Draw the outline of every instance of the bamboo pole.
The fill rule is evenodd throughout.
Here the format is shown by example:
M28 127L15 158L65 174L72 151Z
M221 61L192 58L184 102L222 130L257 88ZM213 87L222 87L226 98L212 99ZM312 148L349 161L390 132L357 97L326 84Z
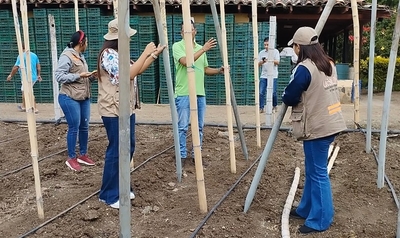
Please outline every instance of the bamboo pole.
M354 54L353 62L354 66L354 79L353 83L354 87L354 120L355 124L354 125L356 129L358 124L360 120L359 115L359 65L360 39L360 32L358 10L357 0L351 0L351 4L353 23L354 45L354 50L353 48Z
M175 103L173 85L171 71L171 66L170 59L169 50L163 50L163 58L165 74L167 84L169 100L171 110L171 114L173 129L175 150L176 170L178 182L181 182L182 178L182 167L180 151L179 139L178 122L178 118L177 111ZM168 46L168 42L167 25L166 17L165 0L161 0L159 5L158 0L153 0L153 7L156 20L158 33L161 44Z
M245 159L248 160L248 152L243 131L243 127L241 122L239 112L238 112L236 100L234 88L232 82L230 75L229 74L230 88L231 98L231 102L235 118L236 124L238 130L239 136L241 143L242 150L244 154ZM221 44L222 40L221 33L221 28L219 22L218 15L216 7L215 0L209 0L210 8L211 6L211 11L213 16L214 24L216 30L217 38L217 43L218 41L221 57L222 59L223 57L222 47Z
M331 12L333 8L336 3L336 0L328 0L319 19L315 28L315 32L316 31L318 35L320 35L324 26L326 23L327 19L328 19Z
M255 94L255 98L256 120L256 128L257 146L261 148L261 136L260 119L259 88L259 76L258 55L258 28L257 5L258 1L252 1L252 18L253 40L253 46L254 50L253 54L254 62L254 74Z
M223 53L224 75L225 80L226 100L227 119L228 129L229 140L230 152L230 158L231 172L236 173L235 147L233 130L232 108L230 98L231 100L230 83L230 77L229 79L230 72L228 60L228 56L227 43L226 35L225 14L225 3L222 1L220 1L220 5L221 27L221 36L222 40L221 44Z
M79 25L79 17L78 4L78 0L74 0L74 5L75 19L75 23L76 31L79 31L80 30Z
M120 237L131 237L131 217L130 184L130 123L131 110L130 107L130 95L131 81L129 76L130 66L130 49L129 45L130 37L128 32L129 30L129 0L120 0L118 7L118 29L119 69L119 73L120 77L119 82L119 159L119 197L120 207L119 211L120 225Z
M400 0L397 10L397 14L394 32L393 31L392 43L389 60L388 71L386 80L383 111L382 113L380 141L379 148L378 178L377 181L378 188L383 188L384 184L385 167L386 145L387 137L388 123L390 107L391 96L392 92L393 84L394 73L396 64L396 58L398 51L399 42L400 34Z
M57 49L56 34L56 30L54 16L49 14L48 16L51 44L51 48L52 68L52 72L53 80L52 78L53 86L53 104L55 116L55 121L57 122L61 117L61 109L58 101L59 89L59 85L55 77L55 73L57 66L58 62Z
M296 192L299 183L300 175L300 169L301 168L297 167L295 169L295 173L293 181L287 198L284 207L281 219L281 232L282 238L290 238L289 221L289 217L291 209Z
M336 146L329 161L327 168L327 169L329 175L330 171L332 168L337 157L338 153L340 149L340 147L338 146Z
M375 47L376 22L377 8L377 0L372 0L371 20L370 35L370 45L369 56L368 79L368 89L367 112L367 124L366 147L366 152L369 153L371 152L372 128L372 111L373 89L374 69Z
M113 12L114 18L118 18L118 0L113 0Z
M269 37L268 57L267 66L268 70L267 79L267 84L266 115L266 126L272 126L273 124L272 100L273 96L274 76L274 51L275 47L276 31L276 17L274 16L270 16L269 21L270 26Z
M330 144L328 151L328 158L330 158L332 154L334 147L335 146L333 142L332 144Z
M202 162L202 155L200 143L198 121L198 117L197 100L195 84L194 57L192 33L192 29L190 8L190 4L189 0L182 0L182 11L184 27L184 36L186 55L187 72L188 76L189 92L191 117L191 126L193 146L194 151L197 185L199 200L199 204L200 212L205 213L207 212L207 205L205 188L204 177Z
M40 175L39 171L38 158L38 148L36 126L35 108L33 106L32 72L30 54L28 25L27 8L26 0L20 0L20 6L25 46L26 62L24 59L24 53L22 47L22 42L20 30L20 25L18 19L16 0L12 0L12 6L15 30L16 34L18 48L20 60L20 70L22 81L23 91L25 98L27 117L28 128L30 141L31 153L34 176L35 183L36 199L39 219L44 219L43 200L41 189Z

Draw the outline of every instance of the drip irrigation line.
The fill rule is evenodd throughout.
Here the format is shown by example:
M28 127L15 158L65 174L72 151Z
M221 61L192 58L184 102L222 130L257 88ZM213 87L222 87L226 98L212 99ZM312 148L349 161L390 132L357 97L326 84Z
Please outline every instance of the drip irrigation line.
M210 217L212 216L215 211L229 195L236 187L241 181L250 171L256 164L260 159L261 158L261 154L250 166L237 180L231 187L228 191L228 192L223 195L223 196L214 206L205 217L195 230L191 235L190 238L195 238L197 234L200 230L205 224Z
M67 209L65 210L53 217L36 227L24 234L19 237L19 238L23 238L28 236L36 232L36 231L52 222L58 218L64 215L76 207L82 204L100 192L100 190L97 190L97 191L91 194L85 198L81 200ZM133 169L132 168L131 173L137 170L151 160L163 154L174 147L174 145L173 145L156 154L150 157Z
M28 164L28 165L23 166L19 168L0 175L0 178L2 178L12 174L16 173L32 166L32 164ZM66 149L64 149L60 151L55 153L51 154L39 159L38 162L42 161L43 160L51 157L62 153L68 150Z
M9 142L16 139L26 136L27 133L25 133L23 134L13 138L10 138L0 141L0 144Z
M28 168L32 166L32 162L31 164L26 165L16 169L3 174L0 174L0 178L3 178L7 176L18 172ZM68 150L66 149L64 149L62 150L38 159L38 162L40 162L45 159L49 158L62 153ZM100 136L99 136L90 140L89 141L89 142L94 141L106 135L102 135Z
M163 126L172 125L172 122L168 121L162 122L156 122L140 121L135 123L137 125L146 125ZM205 126L227 128L227 124L221 123L205 123ZM0 122L15 123L26 123L26 120L0 119ZM37 123L48 124L53 124L57 121L51 120L37 120ZM363 132L364 129L358 128L356 129L347 129L342 132ZM243 124L242 128L245 129L256 129L256 125L249 125ZM400 134L400 130L388 130L387 133L390 134ZM279 131L290 131L293 129L290 127L280 127ZM96 125L101 125L104 123L100 121L93 121L89 124ZM272 129L272 127L263 125L265 126L263 126L259 127L264 130L267 129ZM375 130L370 131L375 134L379 134L381 130L375 129ZM67 124L65 123L67 122L63 121L59 124ZM237 128L235 125L232 127Z

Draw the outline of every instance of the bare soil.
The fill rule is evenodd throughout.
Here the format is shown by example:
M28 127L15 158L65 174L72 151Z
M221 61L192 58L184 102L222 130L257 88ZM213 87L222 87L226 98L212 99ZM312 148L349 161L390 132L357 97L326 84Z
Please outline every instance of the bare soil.
M107 143L104 127L94 124L90 130L89 154L97 162L95 167L84 167L80 173L69 170L64 163L67 157L66 148L66 125L41 124L37 126L39 158L52 155L42 160L39 165L45 212L45 220L39 220L37 213L34 180L32 167L4 176L9 172L31 163L29 136L27 127L21 124L0 122L0 237L19 237L99 190L104 162L104 154ZM373 155L365 153L365 136L360 133L347 133L336 137L341 148L331 174L331 178L335 207L335 220L330 230L307 237L394 237L396 229L397 209L387 185L382 189L378 189L376 184L377 172L377 164ZM299 166L301 170L301 181L295 197L295 204L300 199L304 178L303 152L301 143L296 141L285 132L279 132L253 202L248 213L243 213L244 201L255 172L256 166L249 172L199 231L196 237L281 237L281 216L284 204L293 179L295 167ZM199 211L195 169L193 164L186 164L182 183L177 183L174 150L170 149L165 153L153 159L132 173L131 178L136 197L132 202L132 237L190 237L206 215ZM249 161L244 160L239 141L236 141L237 174L230 173L228 138L223 128L205 127L203 157L209 164L204 171L208 209L210 210L259 156L268 138L269 130L262 130L262 149L256 146L255 130L245 130L247 146L250 156ZM118 210L113 209L98 201L97 193L87 201L39 229L27 237L119 237L119 215ZM137 149L134 158L135 166L173 144L172 126L136 126ZM400 184L399 163L397 162L399 147L399 137L390 137L388 141L385 171L399 194ZM296 231L303 221L290 219L290 229L292 237L301 237ZM377 147L379 138L374 136L373 145Z

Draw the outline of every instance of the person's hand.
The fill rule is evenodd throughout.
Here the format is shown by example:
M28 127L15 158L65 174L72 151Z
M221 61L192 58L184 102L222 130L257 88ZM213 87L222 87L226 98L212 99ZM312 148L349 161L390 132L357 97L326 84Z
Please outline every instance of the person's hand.
M154 43L155 42L150 42L146 47L144 51L145 55L150 55L155 52L157 48L156 47Z
M225 68L230 69L229 65L228 67L221 66L219 69L219 73L221 74L225 74Z
M10 81L11 81L12 77L11 75L8 75L7 79L5 80Z
M39 75L38 74L37 78L40 83L42 81L42 77Z
M92 72L82 72L84 73L80 73L80 77L82 78L86 78L91 76L92 74Z
M210 39L203 45L202 49L205 53L206 52L211 49L215 47L216 47L217 43L216 39L212 38Z
M158 54L159 56L162 52L166 47L166 45L163 45L159 44L156 49L154 53L158 56Z

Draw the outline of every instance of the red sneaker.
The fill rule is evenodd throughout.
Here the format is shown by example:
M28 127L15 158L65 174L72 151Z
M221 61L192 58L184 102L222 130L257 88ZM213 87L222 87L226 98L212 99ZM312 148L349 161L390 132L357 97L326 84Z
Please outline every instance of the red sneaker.
M79 163L91 166L95 165L95 163L89 158L87 154L83 155L81 155L77 158L77 162L79 162Z
M65 163L71 170L76 171L80 171L81 169L81 167L76 158L74 159L68 159Z

